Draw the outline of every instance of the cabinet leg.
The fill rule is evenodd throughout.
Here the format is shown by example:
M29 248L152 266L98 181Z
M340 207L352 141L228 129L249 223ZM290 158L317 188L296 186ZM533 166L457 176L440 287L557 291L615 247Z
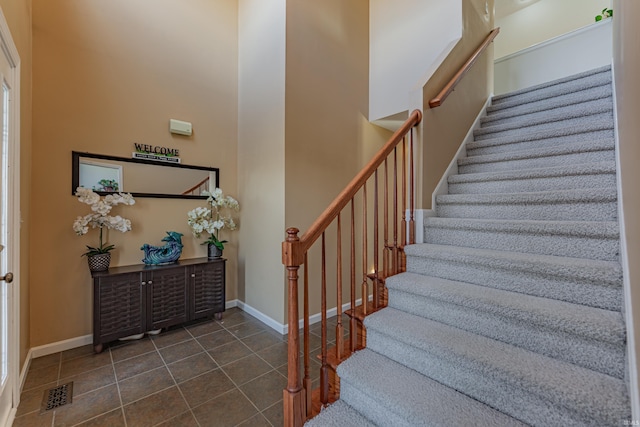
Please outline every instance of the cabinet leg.
M222 320L223 317L223 313L221 312L219 312L214 314L215 319L219 321Z
M95 353L98 354L102 352L103 350L103 344L101 343L102 344L95 345L94 348Z

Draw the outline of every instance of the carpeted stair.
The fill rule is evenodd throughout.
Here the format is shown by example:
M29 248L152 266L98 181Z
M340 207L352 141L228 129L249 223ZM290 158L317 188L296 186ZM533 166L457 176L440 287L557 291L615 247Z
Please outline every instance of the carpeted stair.
M493 98L472 143L467 144L467 157L459 160L458 174L448 178L448 194L437 196L437 217L425 219L425 243L406 247L407 272L388 278L389 306L365 318L368 346L339 365L340 400L306 423L310 426L442 426L465 425L490 426L617 426L632 420L626 379L626 333L622 310L622 271L619 260L613 106L609 66Z

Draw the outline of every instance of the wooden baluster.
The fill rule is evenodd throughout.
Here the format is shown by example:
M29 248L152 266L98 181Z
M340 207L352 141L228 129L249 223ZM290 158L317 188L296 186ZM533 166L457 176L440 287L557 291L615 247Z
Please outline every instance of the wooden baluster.
M356 309L356 267L355 244L355 207L354 200L352 197L351 202L351 228L350 251L350 286L351 296L350 294L351 304L350 333L350 349L352 353L357 349L357 324L355 315Z
M363 201L362 199L363 207L362 232L362 275L361 294L363 313L362 313L365 318L369 311L368 302L368 278L367 274L368 260L368 230L367 201L368 203L367 194L367 186L365 182L362 187L363 191ZM362 334L360 342L361 348L366 346L365 334Z
M328 368L327 361L327 320L326 316L327 310L327 296L326 273L326 261L325 238L325 234L323 231L322 235L321 250L322 254L321 267L321 331L321 362L320 385L321 401L324 406L328 403L329 395Z
M283 245L283 262L287 268L288 291L288 352L287 387L283 393L284 427L299 427L303 425L307 415L305 391L302 387L299 374L299 330L298 321L299 317L298 300L298 272L302 257L299 246L298 229L290 227L287 231L287 238Z
M367 265L367 226L367 187L365 183L363 186L363 204L362 245L362 275L363 277L361 287L362 308L364 317L368 314L368 288Z
M336 334L336 356L338 361L342 361L343 351L343 334L344 334L342 322L342 261L341 238L341 216L339 212L337 219L337 323L335 332Z
M379 238L378 231L379 227L378 208L379 199L378 194L378 170L376 170L374 174L374 207L373 216L374 214L373 223L373 240L374 238L373 247L373 296L374 310L378 310L380 297L379 292L378 265L378 256Z
M389 209L388 190L388 161L385 157L384 164L384 193L383 200L384 198L384 203L383 236L384 241L383 258L383 277L387 277L391 275L389 269L389 263L390 251L388 237L389 239L389 217L388 213Z
M312 381L310 377L310 359L309 320L310 316L309 307L309 289L307 253L304 254L304 293L303 297L304 301L303 335L304 343L304 350L303 354L304 358L304 372L303 385L306 392L307 414L308 419L312 416L313 409L312 404Z
M402 174L401 187L401 242L400 247L402 251L406 243L407 228L406 213L406 196L407 191L406 189L407 185L406 180L407 180L406 155L406 137L403 137L402 142L402 165L401 172Z
M410 210L409 233L409 244L415 244L416 231L415 228L415 191L414 184L415 186L414 167L414 140L413 138L415 127L410 131L410 187ZM406 265L405 268L403 271L406 271Z
M399 273L398 266L398 212L397 214L398 206L398 187L397 156L397 148L394 148L393 152L394 156L393 171L393 237L392 260L392 275Z

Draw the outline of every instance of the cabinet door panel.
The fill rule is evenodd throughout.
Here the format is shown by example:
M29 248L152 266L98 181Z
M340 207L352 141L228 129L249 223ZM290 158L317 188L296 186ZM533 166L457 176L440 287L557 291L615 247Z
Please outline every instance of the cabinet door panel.
M106 342L126 336L144 332L144 308L143 291L139 273L132 273L99 278L94 289L95 293L94 298L95 302L94 311L94 342Z
M188 318L187 291L187 286L188 280L186 268L176 268L147 273L147 285L149 297L148 303L149 323L149 329L157 329L171 326L185 322Z
M193 283L193 287L192 314L191 319L195 319L210 316L216 313L222 313L225 309L225 263L223 260L194 266Z

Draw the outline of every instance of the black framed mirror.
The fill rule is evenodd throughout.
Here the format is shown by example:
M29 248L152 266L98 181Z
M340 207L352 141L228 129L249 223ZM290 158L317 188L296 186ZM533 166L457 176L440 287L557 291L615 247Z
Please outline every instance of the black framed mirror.
M113 192L123 192L130 193L135 197L202 199L206 198L201 192L205 190L210 191L219 186L219 169L210 167L187 165L176 163L164 163L132 158L127 158L83 152L72 151L72 194L75 194L77 187L81 186L92 189L97 193L103 195Z

